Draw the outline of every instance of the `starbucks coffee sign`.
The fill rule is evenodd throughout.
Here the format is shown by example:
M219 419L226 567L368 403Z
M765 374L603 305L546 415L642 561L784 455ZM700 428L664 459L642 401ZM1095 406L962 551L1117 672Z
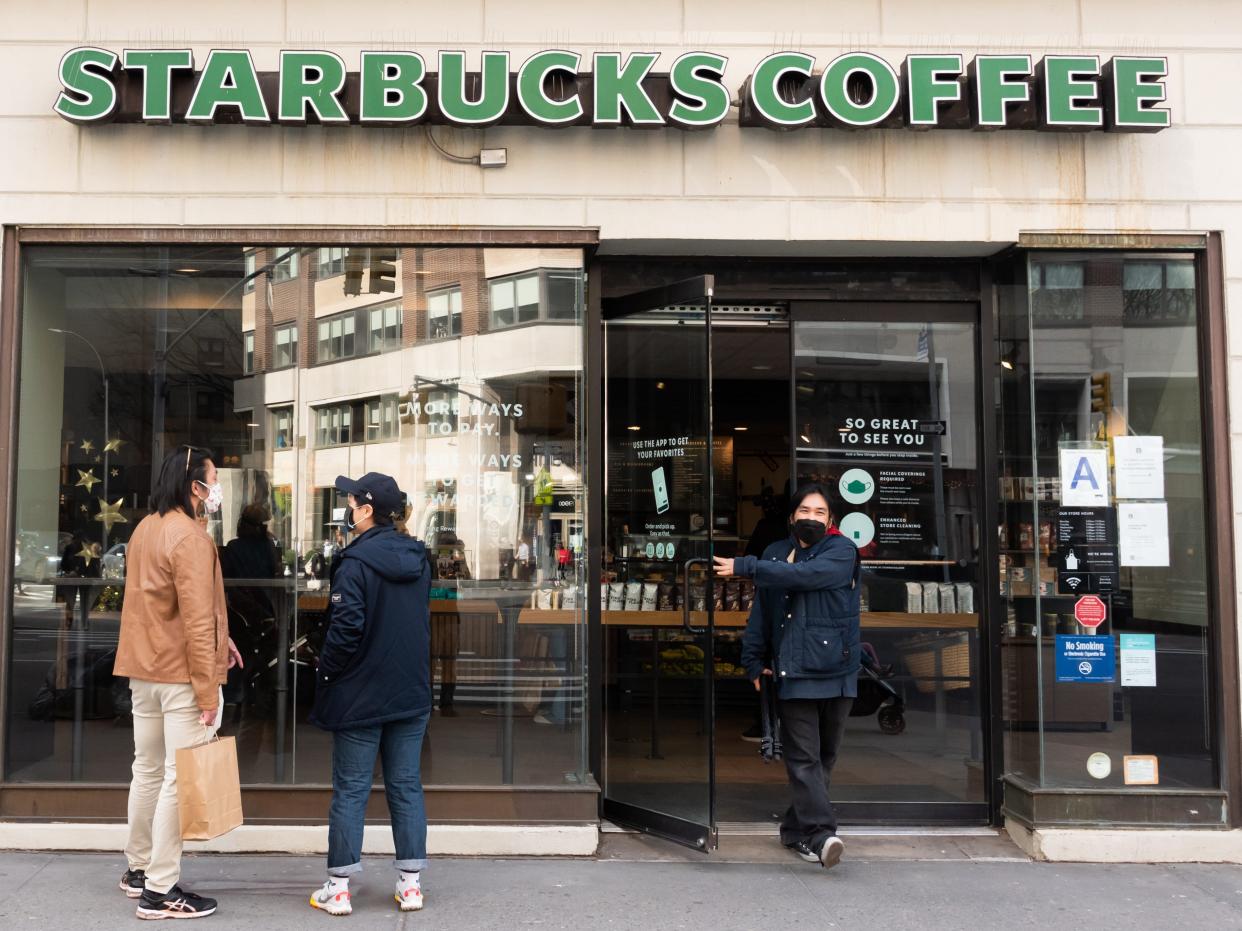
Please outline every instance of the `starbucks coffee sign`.
M735 94L724 81L728 59L706 50L683 53L658 72L659 52L595 53L588 64L579 53L562 50L537 51L515 68L509 52L439 51L433 72L422 55L411 51L364 51L354 72L331 51L281 50L277 72L259 72L249 50L213 50L197 64L190 49L128 49L119 53L99 47L78 47L63 55L59 69L61 88L53 109L66 120L83 125L111 122L146 123L407 126L421 123L475 127L501 125L709 129L721 124L736 106L740 125L791 131L806 127L864 128L1159 131L1171 123L1164 101L1167 58L1147 56L1048 55L1038 61L1026 54L978 54L969 61L957 53L911 54L898 67L865 50L843 54L820 66L813 56L793 50L764 57Z

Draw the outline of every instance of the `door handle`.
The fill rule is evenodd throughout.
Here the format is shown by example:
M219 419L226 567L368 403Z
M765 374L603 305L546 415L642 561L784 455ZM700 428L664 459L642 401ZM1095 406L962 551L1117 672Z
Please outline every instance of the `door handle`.
M693 565L701 564L710 568L710 561L702 558L696 558L685 561L683 565L683 629L694 636L708 633L708 627L696 628L691 624L690 569ZM711 609L710 599L705 597L705 607L709 613ZM705 587L705 593L709 595L709 591Z

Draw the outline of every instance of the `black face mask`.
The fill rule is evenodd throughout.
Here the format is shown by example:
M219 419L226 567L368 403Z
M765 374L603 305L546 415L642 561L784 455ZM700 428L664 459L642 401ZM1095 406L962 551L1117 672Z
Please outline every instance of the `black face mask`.
M356 524L354 520L354 508L346 506L344 518L344 524L347 530L352 533L356 529Z
M793 534L799 541L807 545L815 545L827 535L827 526L816 519L801 519L794 522L793 527Z

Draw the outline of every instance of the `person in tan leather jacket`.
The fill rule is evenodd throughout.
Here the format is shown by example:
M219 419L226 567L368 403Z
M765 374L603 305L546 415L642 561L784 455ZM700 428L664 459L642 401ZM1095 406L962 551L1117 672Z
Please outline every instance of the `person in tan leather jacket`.
M229 636L222 573L215 545L199 520L220 509L222 494L210 450L185 445L166 457L152 492L152 512L137 525L127 547L126 589L114 675L129 678L133 701L135 756L128 808L129 839L125 851L129 867L119 884L130 898L140 898L136 916L147 919L200 917L214 913L216 901L184 891L178 885L182 847L176 783L175 751L211 740L219 726L221 691L228 669L242 661Z

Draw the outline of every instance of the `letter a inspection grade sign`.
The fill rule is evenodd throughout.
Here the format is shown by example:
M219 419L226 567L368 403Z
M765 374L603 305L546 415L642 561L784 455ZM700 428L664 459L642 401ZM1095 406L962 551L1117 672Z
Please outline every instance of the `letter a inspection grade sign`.
M1109 477L1107 448L1060 448L1060 483L1061 505L1073 507L1107 507L1109 503Z

